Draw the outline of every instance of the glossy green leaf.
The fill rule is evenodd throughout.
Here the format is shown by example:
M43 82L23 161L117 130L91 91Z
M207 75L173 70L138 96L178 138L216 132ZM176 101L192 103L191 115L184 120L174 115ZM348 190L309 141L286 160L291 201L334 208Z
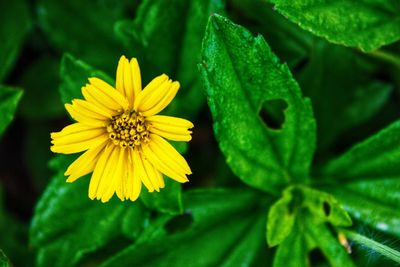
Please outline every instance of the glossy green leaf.
M116 21L121 19L128 18L128 14L127 10L134 5L128 1L120 1L116 2L109 0L82 1L76 0L61 2L49 0L39 0L37 9L39 25L47 35L51 43L62 52L68 52L78 56L90 64L106 71L110 74L115 73L115 65L120 57L124 52L122 45L117 40L114 34L113 28Z
M141 193L140 198L147 207L151 209L155 209L159 211L174 214L179 214L183 212L182 201L182 191L181 184L165 176L165 188L161 189L160 188L160 192L156 192L148 193L147 189L143 188Z
M270 246L274 246L280 244L291 232L297 215L304 210L307 210L307 215L320 223L328 222L336 226L350 226L352 222L348 214L343 209L339 203L329 194L304 186L289 186L283 193L282 198L275 203L270 209L268 214L267 229L267 241Z
M203 44L203 61L200 68L205 86L209 104L214 120L214 130L221 149L234 173L242 179L247 184L265 191L275 192L283 185L291 181L304 181L308 179L308 174L315 145L315 122L313 118L310 102L302 97L298 84L292 77L286 65L280 63L261 36L254 37L245 29L218 15L214 15L210 18ZM265 101L279 99L285 101L289 107L284 111L285 119L284 124L280 130L268 129L259 116L260 109Z
M0 267L10 267L12 266L9 260L2 250L0 248Z
M141 202L122 202L114 198L109 202L104 204L98 201L92 201L87 196L89 177L83 177L73 183L66 183L63 172L71 162L71 157L59 156L52 162L53 168L61 170L56 174L35 208L35 215L32 222L30 232L30 243L37 251L37 266L74 266L88 254L112 243L114 247L118 246L119 242L134 242L129 240L142 228L147 216L142 211ZM129 216L132 222L126 222L125 216ZM136 213L135 220L131 215Z
M106 81L112 85L114 85L114 81L108 76L104 73L95 69L84 62L75 58L69 54L64 54L61 62L60 71L60 75L61 83L59 88L62 102L67 103L71 102L74 98L82 99L83 97L80 89L88 83L88 78L95 77L101 78ZM116 70L116 64L114 65Z
M328 182L341 182L340 185L327 187L341 202L346 209L356 218L382 231L388 232L397 235L400 233L400 213L398 208L398 204L400 200L399 190L400 168L400 149L398 145L400 133L400 122L397 121L373 136L363 142L356 145L343 155L329 163L326 167L322 175L326 177Z
M270 0L278 11L301 27L317 35L325 38L331 42L358 48L364 51L371 51L383 46L394 42L400 39L400 5L398 1L388 0L375 0L377 1L363 0L356 1L348 0L337 1L321 0L312 0L308 1L296 0Z
M138 57L146 82L158 75L165 73L175 80L178 80L181 84L181 89L174 102L170 105L168 113L177 113L192 117L196 115L197 111L201 108L205 101L198 75L197 65L200 61L201 43L208 16L215 12L221 12L223 9L223 0L171 0L167 1L161 0L144 0L141 4L138 9L136 18L132 21L122 21L116 25L116 31L128 50L136 57Z
M184 196L185 214L176 216L164 215L151 222L135 244L125 249L101 266L163 266L167 263L171 263L175 266L237 266L235 259L240 259L241 266L255 266L259 253L265 253L265 243L261 237L265 220L264 216L260 214L258 206L259 197L253 192L241 190L225 190L212 189L187 192ZM230 198L233 194L236 198Z
M31 21L28 7L25 1L21 0L16 0L14 1L1 1L0 4L0 53L0 83L2 82L10 71L19 55L18 55L24 40L31 26Z
M1 113L0 120L0 136L2 135L9 124L10 124L14 117L14 114L16 110L18 104L23 94L22 90L6 86L4 86L0 85L0 115Z
M53 57L45 56L40 58L27 68L20 79L20 83L24 90L24 97L21 101L20 110L21 114L25 119L32 120L40 120L40 121L52 119L60 117L64 114L64 108L60 100L58 87L59 81L59 60ZM45 71L46 75L42 75Z
M371 61L364 58L352 50L339 46L330 44L322 40L316 40L313 44L313 52L307 64L296 76L305 94L312 100L315 117L317 121L318 143L317 147L320 152L324 152L346 131L365 122L378 112L387 101L393 88L390 84L377 80L373 76L376 66L372 65Z

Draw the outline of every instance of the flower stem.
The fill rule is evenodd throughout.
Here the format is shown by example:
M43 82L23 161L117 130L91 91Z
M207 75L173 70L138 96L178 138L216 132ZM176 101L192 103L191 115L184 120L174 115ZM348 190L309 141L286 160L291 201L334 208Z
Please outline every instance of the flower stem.
M400 263L400 252L380 243L373 240L357 233L347 230L341 230L348 238L375 251L388 258L398 263Z
M392 53L382 50L375 50L375 51L368 53L372 56L379 59L395 65L400 68L400 57Z

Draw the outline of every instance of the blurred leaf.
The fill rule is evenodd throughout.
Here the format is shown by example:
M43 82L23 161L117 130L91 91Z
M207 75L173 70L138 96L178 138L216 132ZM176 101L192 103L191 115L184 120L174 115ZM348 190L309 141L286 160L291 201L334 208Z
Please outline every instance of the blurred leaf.
M60 100L59 91L57 90L59 82L59 62L55 58L48 56L43 56L34 62L25 69L20 81L21 86L24 88L24 97L21 101L20 111L23 117L30 120L45 120L57 118L64 114L64 109Z
M0 115L1 113L0 120L0 136L2 135L9 124L10 124L14 117L14 114L16 110L18 103L23 95L23 91L19 89L7 86L0 85Z
M267 241L270 246L274 246L280 244L291 233L297 214L303 210L301 209L306 209L309 217L313 217L322 223L329 222L333 225L338 226L350 226L352 223L349 216L332 196L324 192L318 191L314 189L303 186L289 186L283 193L283 197L279 200L271 207L268 215L267 228Z
M160 188L160 192L153 192L151 193L146 190L148 189L143 188L141 193L140 198L143 202L148 208L157 210L163 212L174 214L180 214L183 212L182 201L182 191L181 184L167 177L164 177L165 183L165 188L161 189Z
M84 62L75 58L69 54L64 54L61 62L60 71L60 75L61 83L59 88L61 97L61 101L64 103L70 103L74 98L82 99L83 97L80 89L88 83L88 78L93 77L97 77L102 79L106 81L112 85L114 85L114 81L108 76L104 73L95 69Z
M117 33L129 51L134 55L140 59L139 63L144 74L144 81L148 81L161 73L165 73L181 83L181 89L176 98L171 104L167 112L174 114L178 113L186 116L193 117L202 106L205 100L198 75L197 65L200 61L201 41L203 37L208 16L215 12L222 12L224 5L222 0L171 0L167 1L161 0L144 0L139 7L136 18L132 21L122 21L117 24L116 29Z
M203 44L203 62L200 67L206 88L209 104L214 120L214 130L221 149L235 174L241 178L247 184L268 192L277 192L279 188L290 181L303 181L309 179L308 174L315 146L315 124L310 103L307 99L302 98L300 90L286 65L281 65L261 36L253 37L248 31L220 16L215 15L210 18ZM289 107L284 111L285 118L284 125L278 130L268 128L263 124L259 114L262 104L268 100L284 100Z
M389 98L392 88L389 84L372 80L373 68L371 62L362 58L352 50L335 45L330 44L322 40L318 40L314 42L313 51L309 62L305 67L297 76L299 83L304 90L304 93L311 98L313 104L313 108L317 122L318 140L318 150L324 151L345 131L366 121L378 112Z
M108 72L108 74L115 73L115 65L124 50L120 42L115 38L113 28L116 21L121 19L128 18L128 11L133 5L132 1L119 1L117 2L110 0L80 1L76 0L65 1L39 0L37 9L39 25L47 35L50 41L56 48L62 52L68 52L76 55L92 65L104 70Z
M30 235L31 244L37 251L37 266L74 266L86 255L103 247L115 240L122 242L125 233L131 233L124 238L130 238L142 228L147 217L142 211L141 202L122 202L114 198L106 204L90 200L87 195L89 177L84 177L71 184L65 182L63 172L71 162L71 157L58 156L52 163L53 167L57 166L61 170L55 176L38 203L35 209L35 214L31 224ZM134 223L126 222L124 218L127 214ZM136 214L134 219L131 215Z
M12 266L9 260L2 250L0 248L0 267L10 267Z
M31 22L28 7L24 0L16 0L14 1L1 1L0 4L0 75L0 83L2 82L10 71L15 62L18 57L19 52L25 38L31 26Z
M240 24L255 33L262 34L274 53L283 61L288 63L291 70L300 63L307 59L311 51L312 42L314 38L313 35L303 30L297 25L292 23L275 11L270 3L264 0L231 0L230 2L234 9L237 10L237 20L240 20Z
M328 164L321 175L326 178L326 181L340 183L340 185L327 187L342 203L345 208L356 218L379 230L391 233L400 236L400 212L398 208L398 204L400 200L399 188L400 170L400 149L399 145L400 127L400 120L391 125L361 143L357 144L343 155Z
M165 266L172 262L174 266L237 266L239 261L241 266L256 266L261 263L255 261L259 253L266 253L262 236L265 219L263 215L260 216L258 204L260 200L253 191L210 189L187 192L184 196L185 214L176 216L164 215L152 221L135 244L127 248L106 262L103 266Z
M398 1L386 0L374 0L376 1L364 0L355 1L349 0L336 1L322 0L312 0L308 1L296 0L269 0L277 6L275 6L278 11L301 27L317 35L325 38L331 42L353 47L359 48L364 51L371 51L383 46L394 42L400 39L400 5Z

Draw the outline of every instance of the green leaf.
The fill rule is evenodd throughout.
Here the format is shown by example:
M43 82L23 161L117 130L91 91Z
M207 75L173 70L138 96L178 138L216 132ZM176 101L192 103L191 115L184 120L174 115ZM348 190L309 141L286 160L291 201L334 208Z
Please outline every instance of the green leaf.
M218 15L214 15L210 17L203 43L203 62L200 67L202 74L210 107L214 121L214 130L221 149L234 173L247 184L264 191L276 193L282 186L290 181L307 181L310 166L315 146L315 124L310 103L307 99L302 98L299 86L292 77L286 65L280 63L261 36L254 37L245 29ZM268 128L262 121L259 114L262 105L269 100L284 100L288 107L284 112L285 120L281 129L277 130Z
M383 46L394 42L400 39L400 6L397 1L385 0L375 0L377 1L363 0L356 1L348 0L339 1L319 0L312 0L308 1L296 0L269 0L276 5L276 9L290 20L294 22L304 29L309 31L316 35L326 38L330 42L358 48L364 51L371 51Z
M0 6L0 55L0 83L3 81L10 71L16 60L24 40L31 26L31 21L28 7L24 0L17 0L15 1L1 1Z
M320 175L329 183L340 183L340 185L327 187L341 202L347 211L356 218L379 230L391 233L399 236L400 230L400 213L398 208L398 204L400 200L399 190L400 168L400 147L398 146L400 133L400 121L397 121L373 136L355 146L338 158L332 161L328 164Z
M0 267L10 267L12 266L11 263L7 257L1 249L0 250Z
M115 65L120 57L124 52L122 45L116 38L113 29L115 21L126 18L128 14L127 10L132 7L131 1L121 1L115 2L111 0L98 0L90 2L75 0L64 2L55 2L51 0L39 0L37 9L39 25L47 35L50 41L58 50L76 55L92 65L105 70L109 73L115 73Z
M330 44L322 40L315 40L313 47L313 52L307 65L300 72L297 76L299 83L304 90L305 95L309 96L312 100L315 117L317 121L318 143L317 147L319 151L324 152L336 141L338 137L346 131L365 122L378 112L388 99L393 88L389 84L374 80L372 75L376 67L356 53L349 49L339 46Z
M69 54L64 54L61 63L60 71L60 75L61 83L59 88L62 102L67 103L71 102L74 98L82 99L83 97L80 89L88 83L88 78L93 77L97 77L102 79L113 85L114 81L108 76L104 73L95 69L84 62L75 58Z
M296 217L301 212L307 209L307 215L313 218L320 223L330 222L332 225L339 226L350 226L352 222L349 216L332 196L326 193L304 186L289 186L283 193L282 198L275 203L270 209L268 214L267 229L267 241L270 246L274 246L280 244L291 233Z
M190 1L182 0L172 0L168 1L158 0L146 0L141 3L138 10L136 18L132 21L121 21L116 26L116 31L127 48L132 54L139 58L139 63L144 74L144 80L149 81L157 75L164 73L168 74L172 79L178 80L181 84L181 89L175 100L170 105L167 112L172 113L177 113L192 117L196 115L198 110L203 106L205 99L201 89L201 83L198 76L197 65L200 61L201 46L201 42L209 14L223 10L223 0L194 0Z
M142 192L141 193L140 198L143 202L148 208L157 210L163 212L174 214L180 214L183 212L182 201L182 191L181 184L174 181L167 177L165 177L165 188L161 189L160 188L160 192L151 192L153 193L148 192L146 188L142 188Z
M114 198L106 204L90 200L87 195L89 177L84 177L71 184L65 182L64 171L71 162L71 157L59 156L52 162L52 166L61 170L56 174L35 208L35 214L31 224L30 235L31 244L37 251L37 266L74 266L88 254L111 244L115 247L122 244L134 242L130 240L140 231L147 217L140 202L122 202ZM129 221L125 219L128 215Z
M21 100L20 111L22 116L27 119L32 120L46 120L58 118L64 114L64 109L60 99L59 92L57 89L59 82L59 60L49 56L43 56L26 68L20 80L20 83L24 90L25 97ZM42 75L44 71L47 75Z
M10 124L14 117L14 114L16 110L18 104L23 94L23 91L19 89L11 87L5 86L0 85L0 115L1 113L0 120L0 136L2 135L9 124Z
M135 244L122 251L101 266L164 266L172 261L174 266L237 266L239 259L242 266L257 266L258 253L266 253L262 235L265 219L257 206L260 200L258 195L251 191L235 190L210 189L206 190L189 191L184 196L185 214L176 216L164 215L152 221Z

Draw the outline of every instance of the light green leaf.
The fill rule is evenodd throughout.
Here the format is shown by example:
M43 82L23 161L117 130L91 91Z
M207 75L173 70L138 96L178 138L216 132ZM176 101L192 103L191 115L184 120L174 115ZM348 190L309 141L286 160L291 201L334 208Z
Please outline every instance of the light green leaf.
M281 186L291 181L304 181L308 179L308 174L315 146L315 124L310 103L307 99L302 98L299 86L292 77L286 65L280 63L261 36L254 37L245 29L218 15L214 15L210 17L203 43L203 61L200 67L202 74L210 107L214 121L214 130L221 149L234 173L247 184L262 190L276 193ZM259 115L261 107L264 103L268 104L268 100L284 100L288 106L284 112L285 120L281 129L277 130L268 128L262 121Z
M155 209L159 211L174 214L180 214L183 212L182 201L182 191L181 184L174 181L167 177L164 177L165 183L165 188L160 189L160 192L151 192L153 193L148 192L146 188L143 187L141 193L140 198L147 207L151 209Z
M274 246L280 244L291 233L296 217L305 210L307 211L307 215L320 224L328 222L336 226L350 226L352 222L348 214L343 209L339 203L329 194L304 186L290 186L283 192L283 196L271 207L268 214L267 229L267 241L270 246Z
M178 80L181 84L181 88L176 98L169 107L167 112L174 114L178 112L184 116L194 117L205 101L198 75L197 65L200 61L201 47L201 41L203 37L208 16L215 12L219 12L223 10L223 0L171 0L167 1L161 0L144 0L139 7L136 18L132 21L121 21L116 26L116 31L127 48L134 56L139 58L139 62L144 74L144 81L148 82L157 75L165 73L175 80Z
M313 45L313 52L307 65L298 73L297 78L305 95L309 96L312 100L315 117L317 121L318 143L317 149L322 153L326 151L337 139L342 134L346 131L365 122L378 112L388 99L392 90L392 85L373 79L373 75L375 66L369 61L350 49L328 43L323 40L316 40Z
M113 28L116 21L127 18L127 10L133 6L132 1L120 1L104 0L86 1L72 0L64 2L48 0L39 0L37 9L39 25L47 35L51 43L62 52L68 52L75 55L94 66L108 72L108 74L115 73L115 65L120 57L124 52L122 45L117 40L114 34Z
M28 7L24 0L17 0L13 1L1 1L0 4L0 53L0 84L5 79L15 62L26 35L31 27L31 21Z
M0 115L1 113L0 120L0 136L2 135L9 124L10 124L14 117L14 114L16 110L18 104L23 94L22 90L11 87L5 86L0 85Z
M400 135L400 121L397 121L373 136L363 142L356 145L343 155L329 163L321 174L328 183L340 182L340 185L326 187L339 199L347 211L357 219L377 229L399 236L400 230L400 212L398 208L398 204L400 200L399 190L400 168L400 149L399 145Z
M12 266L9 260L2 250L0 248L0 267L10 267Z
M361 0L357 1L349 0L336 1L322 0L312 0L308 1L296 0L269 0L276 5L276 9L290 20L294 22L304 29L324 38L331 42L347 46L359 48L364 51L371 51L383 46L394 42L400 39L400 5L397 1L387 0Z
M257 262L259 253L266 253L262 235L265 219L257 206L260 200L259 196L251 191L235 190L210 189L206 190L189 191L184 195L185 211L184 215L172 216L166 214L151 221L136 243L117 254L101 266L163 266L172 262L174 266L237 266L238 262L233 260L240 259L241 266L256 266L261 263Z
M62 102L67 103L71 102L74 98L82 99L83 97L80 89L88 83L88 78L95 77L101 78L109 83L109 84L114 85L114 81L108 76L104 73L95 69L84 62L75 58L69 54L64 54L61 63L60 71L60 75L61 83L59 88Z
M104 204L98 201L92 201L87 196L89 177L83 177L73 183L66 183L63 173L71 161L71 157L60 156L52 162L52 167L61 170L56 174L35 208L35 212L30 231L30 243L37 251L37 266L74 266L88 254L109 245L117 247L121 244L134 243L130 239L135 236L142 227L147 217L142 211L141 202L122 202L114 198L109 202ZM130 220L134 221L136 225L126 221L125 216L129 216ZM138 217L133 218L132 213Z

